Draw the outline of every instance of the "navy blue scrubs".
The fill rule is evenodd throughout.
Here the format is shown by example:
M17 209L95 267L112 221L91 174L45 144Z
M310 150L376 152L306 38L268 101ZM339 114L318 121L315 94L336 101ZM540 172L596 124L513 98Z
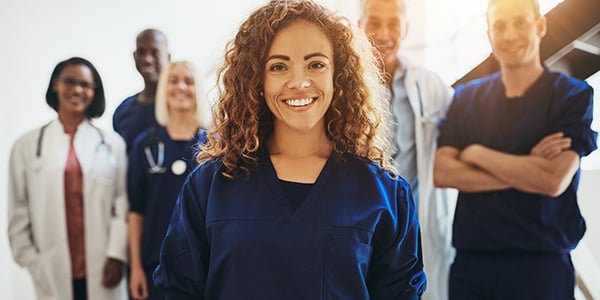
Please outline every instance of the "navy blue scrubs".
M422 263L419 226L409 184L403 179L364 159L346 155L343 162L335 155L329 158L317 180L297 209L292 209L268 155L263 151L260 157L260 168L249 176L229 180L221 175L221 163L217 161L206 161L189 176L180 193L170 225L162 245L159 266L154 274L155 283L163 290L169 299L416 299L424 292L426 282Z
M113 115L113 129L117 132L124 138L129 152L136 137L143 131L158 125L155 116L155 103L141 104L137 99L138 93L125 99L116 109Z
M160 297L160 291L156 289L152 283L152 273L158 264L160 247L171 217L179 191L190 171L197 165L195 158L197 151L198 138L204 136L204 131L189 140L172 140L163 126L148 129L142 132L135 141L129 155L128 184L128 193L130 204L130 211L144 216L141 245L143 267L146 274L150 299L165 299ZM146 147L150 150L152 160L156 163L159 155L158 142L164 143L164 161L161 173L153 173L149 172L151 166L145 152ZM180 174L175 174L172 169L173 163L178 160L185 162L185 167Z
M569 254L583 236L586 228L577 203L577 189L580 173L579 169L565 192L557 197L528 193L513 189L475 193L459 193L453 229L453 244L457 249L457 257L451 271L450 286L450 299L572 299L574 290L574 276ZM582 157L596 149L596 133L591 130L593 89L585 82L545 69L543 73L522 97L506 99L500 72L457 87L447 118L441 125L438 147L449 146L461 150L474 143L504 152L519 155L526 155L543 137L559 131L572 139L571 149ZM498 284L510 282L517 282L522 279L521 284ZM537 287L546 286L544 295ZM565 276L555 276L558 271Z

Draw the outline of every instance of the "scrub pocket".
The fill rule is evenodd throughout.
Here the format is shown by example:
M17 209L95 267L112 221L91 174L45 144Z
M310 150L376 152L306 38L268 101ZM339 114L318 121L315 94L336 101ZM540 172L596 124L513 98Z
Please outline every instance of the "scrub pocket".
M324 293L325 295L324 299L342 299L346 300L355 299L369 299L368 290L366 286L366 278L368 271L370 258L372 253L372 247L349 237L338 235L331 235L327 237L326 246L324 284L325 289Z

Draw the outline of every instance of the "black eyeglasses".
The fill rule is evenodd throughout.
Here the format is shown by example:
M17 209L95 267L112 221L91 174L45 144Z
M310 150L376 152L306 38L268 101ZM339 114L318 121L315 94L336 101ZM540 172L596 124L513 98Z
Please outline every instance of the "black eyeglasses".
M94 82L80 81L76 79L67 77L65 78L61 78L57 79L59 80L68 86L72 88L79 86L80 87L84 90L91 91L89 90L93 90L96 88L96 84Z

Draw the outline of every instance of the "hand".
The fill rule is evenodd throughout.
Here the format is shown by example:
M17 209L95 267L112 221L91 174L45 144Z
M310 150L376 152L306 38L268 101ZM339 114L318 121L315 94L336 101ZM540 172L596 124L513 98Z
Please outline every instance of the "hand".
M458 159L463 162L468 164L475 165L475 158L480 146L479 144L471 144L462 150L459 154Z
M104 265L102 283L105 287L110 288L116 287L121 280L123 274L123 263L115 259L111 258L107 258L107 259Z
M134 267L132 266L130 271L129 286L131 297L135 300L143 300L148 298L148 292L146 278L144 271L141 266Z
M570 148L571 144L571 138L564 136L562 132L558 132L546 136L531 149L530 155L542 157L548 159L552 159L565 150Z

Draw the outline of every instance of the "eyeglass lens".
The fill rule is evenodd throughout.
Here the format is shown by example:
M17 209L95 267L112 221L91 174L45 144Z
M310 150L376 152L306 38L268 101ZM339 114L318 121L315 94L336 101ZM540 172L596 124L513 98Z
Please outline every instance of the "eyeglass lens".
M79 86L83 89L88 90L92 90L96 88L95 83L91 82L81 81L78 80L73 78L65 77L67 78L60 78L61 81L65 84L71 87L74 87Z

